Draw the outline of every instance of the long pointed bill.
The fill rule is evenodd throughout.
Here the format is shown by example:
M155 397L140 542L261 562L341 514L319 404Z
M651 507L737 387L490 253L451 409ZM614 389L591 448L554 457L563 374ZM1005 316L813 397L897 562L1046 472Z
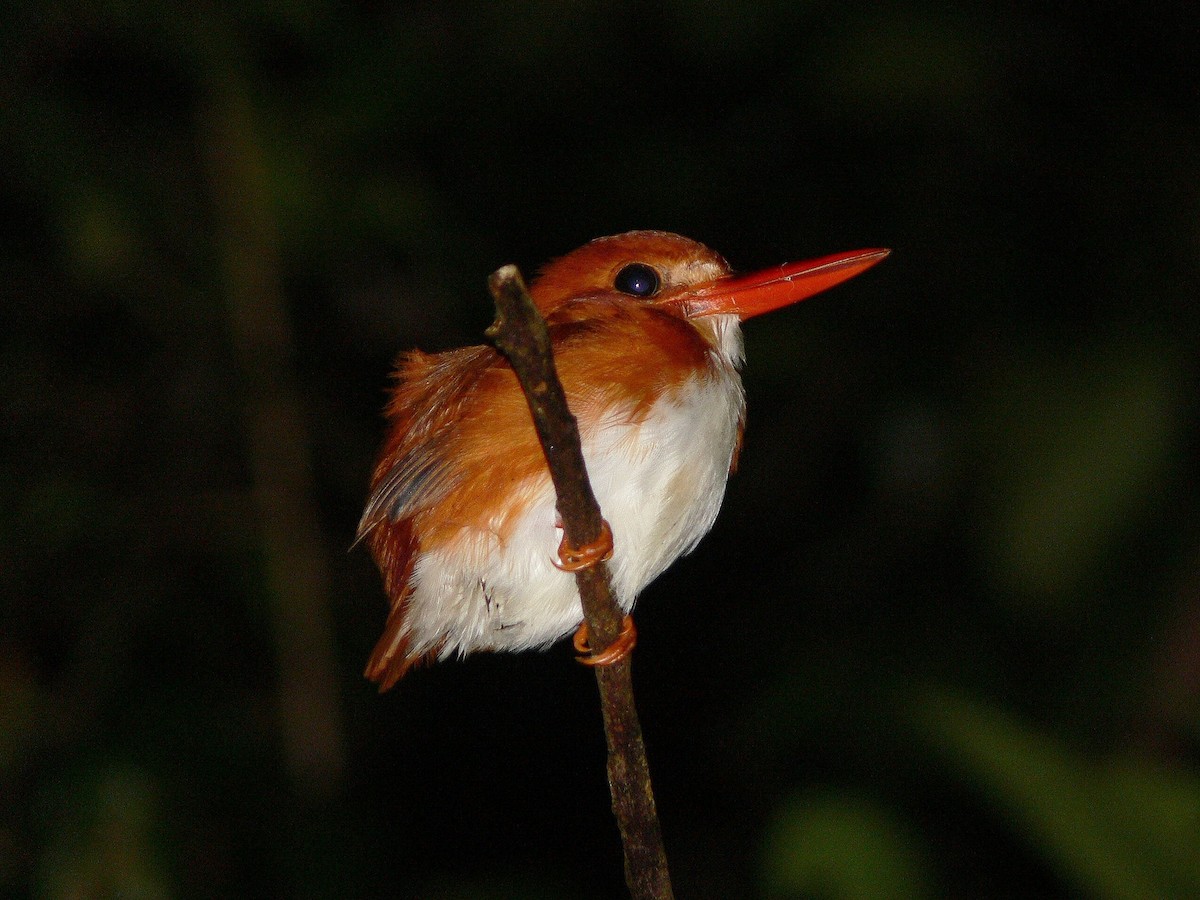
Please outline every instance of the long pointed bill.
M863 272L890 254L889 249L868 249L836 254L798 263L791 263L749 274L725 276L686 292L662 299L661 305L676 308L688 318L722 314L736 314L743 320L801 301L830 288Z

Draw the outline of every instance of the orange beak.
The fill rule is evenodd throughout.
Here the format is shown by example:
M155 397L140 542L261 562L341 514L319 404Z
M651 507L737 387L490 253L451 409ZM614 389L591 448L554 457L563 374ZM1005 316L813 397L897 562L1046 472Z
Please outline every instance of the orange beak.
M887 249L867 249L836 254L802 262L791 263L749 274L725 276L663 299L659 305L676 309L688 318L722 314L734 314L743 320L801 301L830 288L859 274L884 259L891 251Z

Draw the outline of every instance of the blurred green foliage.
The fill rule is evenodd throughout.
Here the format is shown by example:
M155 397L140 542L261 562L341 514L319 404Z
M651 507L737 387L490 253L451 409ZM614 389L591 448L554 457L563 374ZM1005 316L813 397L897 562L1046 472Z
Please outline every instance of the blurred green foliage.
M865 898L932 897L922 847L907 824L872 800L843 795L825 797L800 797L782 806L764 844L764 858L767 869L764 877L768 896L826 896Z
M1038 358L1020 360L1013 373L1005 373L991 400L1000 408L982 411L986 432L981 438L992 460L995 507L982 536L982 552L992 557L991 569L998 588L1014 603L1029 603L1034 614L1044 614L1057 602L1086 603L1104 576L1104 562L1144 521L1156 503L1155 488L1186 462L1184 423L1189 403L1179 365L1170 348L1142 345L1126 340L1114 348L1087 347L1064 359Z
M781 2L280 4L12 3L0 14L0 893L49 897L178 896L613 897L623 890L593 687L563 653L473 659L417 673L382 699L358 676L383 614L382 590L361 548L348 554L376 441L389 361L398 350L477 343L491 316L483 279L503 262L534 266L599 234L667 227L709 243L742 269L858 246L893 246L888 263L837 292L747 328L748 445L713 535L648 590L639 609L638 693L677 890L680 897L1188 896L1199 893L1200 517L1198 412L1200 105L1194 86L1200 17L1192 3L1106 9L1080 4L950 7ZM261 239L243 273L277 272L289 331L276 376L299 399L328 590L323 595L341 720L324 716L339 764L295 776L308 748L283 726L290 711L280 687L312 662L279 655L279 597L255 499L248 381L232 323L236 219Z
M1092 896L1138 898L1183 897L1200 894L1200 863L1193 840L1200 822L1200 779L1196 772L1161 765L1128 753L1099 760L1090 759L986 706L942 691L927 691L919 698L918 711L922 729L964 772L970 780L1035 845L1041 847L1047 859L1068 882Z

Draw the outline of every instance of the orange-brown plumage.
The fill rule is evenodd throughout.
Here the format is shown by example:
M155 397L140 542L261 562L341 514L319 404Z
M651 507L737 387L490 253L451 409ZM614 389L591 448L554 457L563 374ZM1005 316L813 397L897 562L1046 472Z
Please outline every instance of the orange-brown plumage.
M475 650L542 646L568 632L581 618L571 576L554 568L552 556L558 537L546 464L516 377L498 352L484 345L431 355L414 351L402 357L386 413L391 425L372 477L370 498L359 528L383 574L392 610L365 673L385 690L422 659ZM736 311L689 319L683 300L712 290L730 270L722 257L688 239L661 232L634 232L593 242L548 265L531 286L531 296L547 319L558 372L580 429L592 483L614 533L613 579L622 605L630 609L638 591L679 553L688 551L710 526L741 440L744 406L736 365L741 361ZM619 290L631 265L649 266L657 280L652 294L632 296Z

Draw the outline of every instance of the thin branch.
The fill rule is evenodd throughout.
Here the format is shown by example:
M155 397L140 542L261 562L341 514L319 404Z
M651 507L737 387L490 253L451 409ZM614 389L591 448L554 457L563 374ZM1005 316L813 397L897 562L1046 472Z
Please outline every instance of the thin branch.
M601 513L588 479L575 418L570 411L554 365L547 325L531 301L518 268L509 264L489 277L489 287L497 307L497 318L486 334L511 363L525 393L556 491L558 508L567 542L576 547L594 542L602 535ZM608 748L608 771L613 808L624 847L626 880L634 900L664 900L673 896L640 725L633 696L629 656L611 666L595 666ZM613 597L606 563L575 572L592 650L599 653L617 639L624 615Z

